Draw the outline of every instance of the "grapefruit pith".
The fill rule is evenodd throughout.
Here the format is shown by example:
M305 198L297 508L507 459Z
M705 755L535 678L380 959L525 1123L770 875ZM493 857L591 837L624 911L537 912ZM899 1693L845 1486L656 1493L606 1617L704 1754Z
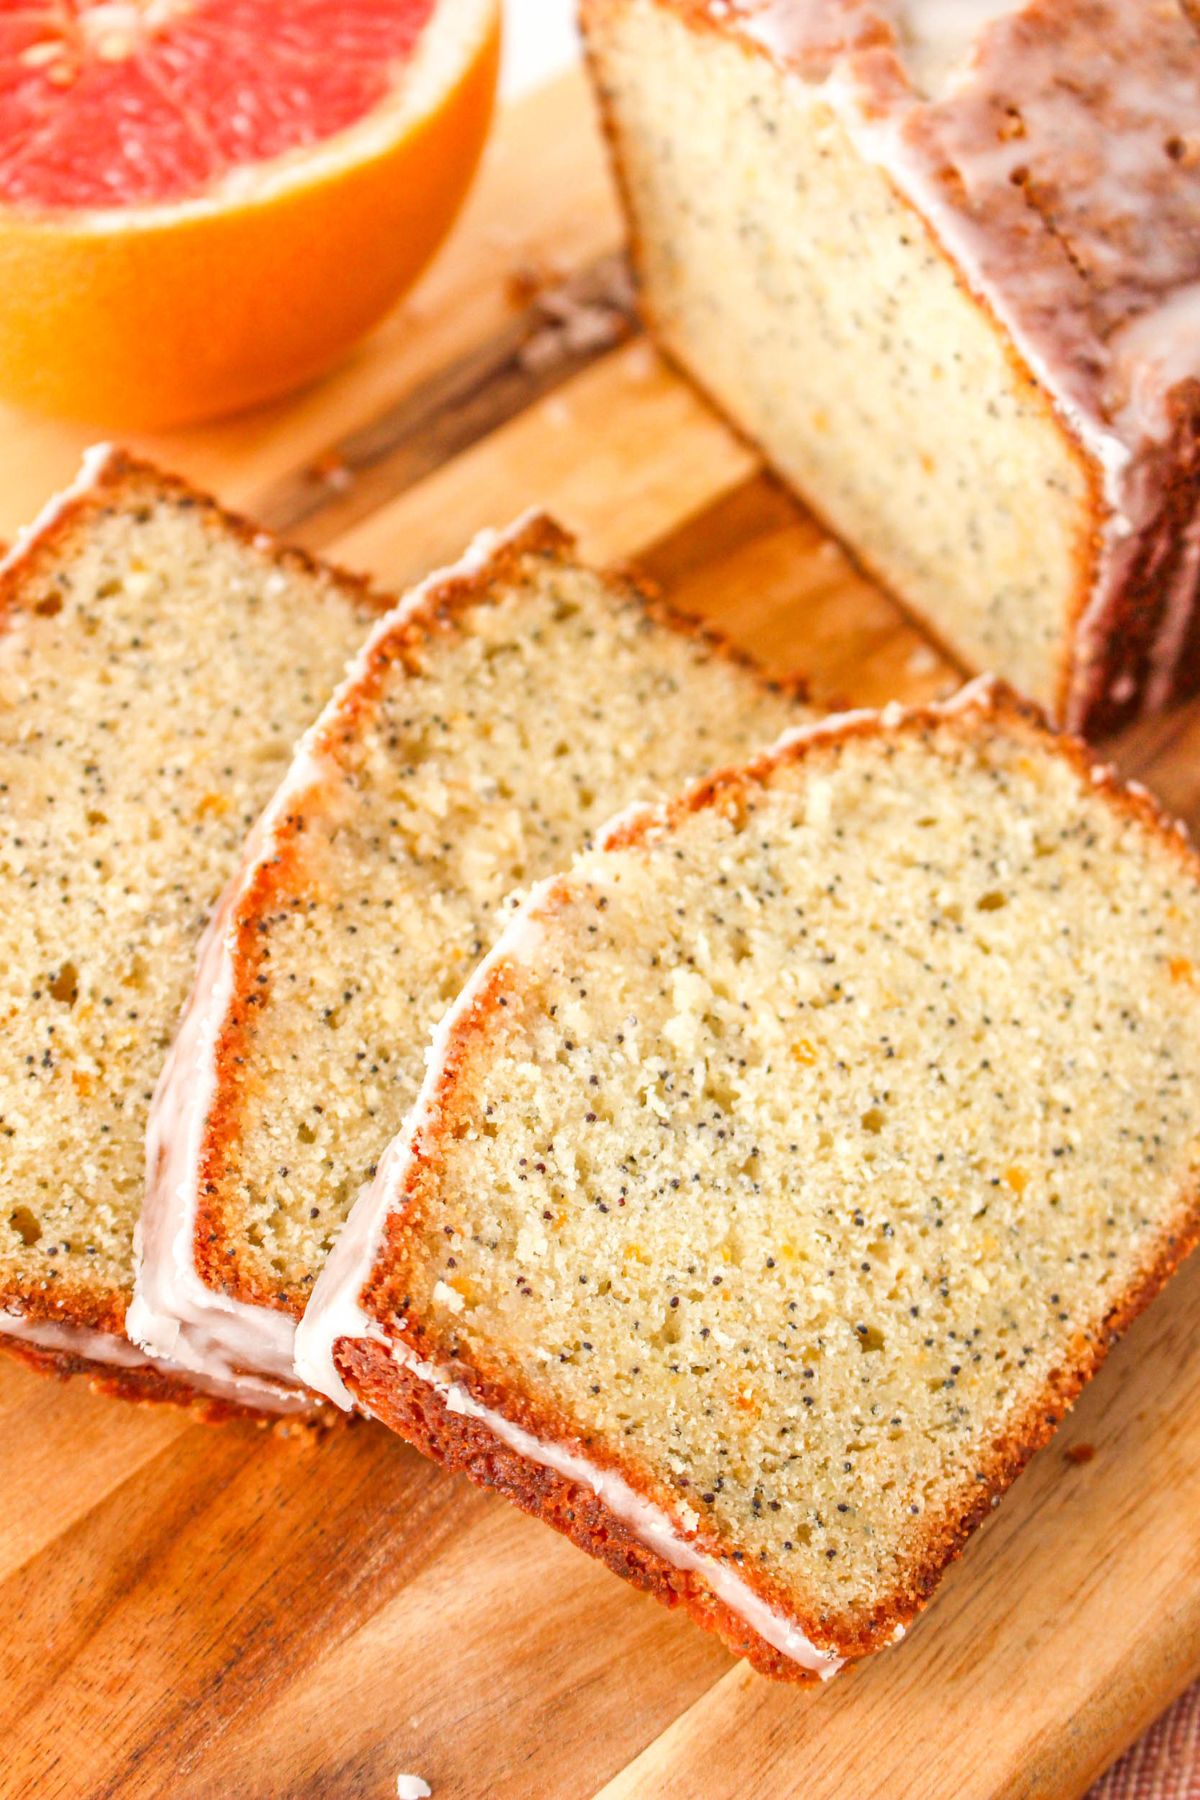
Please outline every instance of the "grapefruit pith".
M222 413L278 395L320 372L377 320L418 275L449 228L474 171L490 122L498 59L498 0L28 0L0 0L0 395L111 427L157 428Z

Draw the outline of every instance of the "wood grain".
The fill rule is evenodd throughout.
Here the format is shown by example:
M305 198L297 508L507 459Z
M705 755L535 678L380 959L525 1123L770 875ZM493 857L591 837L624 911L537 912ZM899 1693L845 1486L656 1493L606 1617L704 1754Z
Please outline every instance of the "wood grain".
M447 1478L373 1426L286 1440L246 1426L209 1429L167 1410L135 1409L0 1363L0 1609L0 1794L7 1800L385 1800L403 1769L424 1774L439 1800L785 1800L1034 1800L1075 1797L1200 1667L1200 1266L1188 1266L1116 1353L1055 1443L1034 1461L904 1645L814 1694L777 1688L732 1665L718 1646L497 1500ZM617 221L579 80L572 77L507 115L464 223L421 291L329 382L270 412L141 447L395 585L457 554L473 531L539 502L558 510L596 557L638 557L676 602L714 619L780 673L805 668L825 705L926 697L960 678L642 341L584 344L549 364L520 354L539 321L518 267L529 262L608 290ZM72 468L86 432L0 414L0 535L9 533ZM1138 728L1114 752L1173 806L1200 823L1200 707ZM1077 1464L1064 1452L1084 1443L1096 1454Z
M392 405L324 450L321 457L298 471L289 471L256 501L257 516L281 533L304 538L315 549L333 540L385 501L415 484L559 386L633 332L632 290L624 256L614 252L548 285L488 339L418 383Z

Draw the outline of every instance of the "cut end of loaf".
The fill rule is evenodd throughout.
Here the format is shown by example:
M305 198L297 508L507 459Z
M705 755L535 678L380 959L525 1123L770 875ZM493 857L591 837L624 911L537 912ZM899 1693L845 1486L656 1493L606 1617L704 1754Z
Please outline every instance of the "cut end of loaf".
M760 6L752 0L586 0L582 16L600 105L627 211L644 315L661 342L863 562L967 667L996 669L1068 726L1095 738L1195 690L1200 677L1197 555L1196 210L1200 176L1171 158L1200 120L1195 31L1185 5L999 3L934 11L900 0Z
M1079 444L926 222L881 165L866 155L828 92L756 50L749 29L703 27L678 0L594 0L586 13L592 62L629 215L647 322L669 351L853 550L969 668L995 668L1052 712L1062 704L1071 661L1070 630L1092 582L1097 495Z

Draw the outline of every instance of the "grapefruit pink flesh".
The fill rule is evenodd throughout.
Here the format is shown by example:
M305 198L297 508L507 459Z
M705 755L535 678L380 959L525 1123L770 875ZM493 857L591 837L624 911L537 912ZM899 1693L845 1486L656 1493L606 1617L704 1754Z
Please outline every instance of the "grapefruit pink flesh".
M40 0L37 4L0 0L0 204L36 212L149 206L202 196L233 171L315 145L362 120L391 95L436 6L436 0Z

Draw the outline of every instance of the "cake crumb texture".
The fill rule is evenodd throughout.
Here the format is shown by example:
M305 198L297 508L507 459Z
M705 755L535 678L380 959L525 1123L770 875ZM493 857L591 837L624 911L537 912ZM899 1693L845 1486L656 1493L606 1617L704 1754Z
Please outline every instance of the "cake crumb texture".
M197 939L249 827L286 767L295 739L311 720L380 608L364 584L332 574L228 516L184 485L115 454L0 577L0 942L0 1284L3 1304L34 1316L119 1332L131 1282L132 1233L144 1190L143 1139L151 1093L191 978Z
M218 1047L219 1086L200 1156L203 1198L194 1242L205 1281L258 1303L299 1314L351 1205L417 1096L430 1033L511 913L517 891L565 864L597 826L629 802L670 793L689 777L744 756L808 715L792 690L771 685L695 627L677 620L625 581L604 576L574 561L569 539L547 520L536 520L471 577L448 580L402 611L324 719L303 755L321 775L290 803L232 923L237 987Z
M1106 1347L1194 1240L1200 1134L1200 890L1194 857L1143 797L1122 792L1010 700L976 700L960 709L833 725L627 825L543 890L458 1016L432 1072L365 1303L391 1336L529 1430L616 1469L816 1640L853 1655L880 1645L922 1604L945 1562L1057 1420Z

